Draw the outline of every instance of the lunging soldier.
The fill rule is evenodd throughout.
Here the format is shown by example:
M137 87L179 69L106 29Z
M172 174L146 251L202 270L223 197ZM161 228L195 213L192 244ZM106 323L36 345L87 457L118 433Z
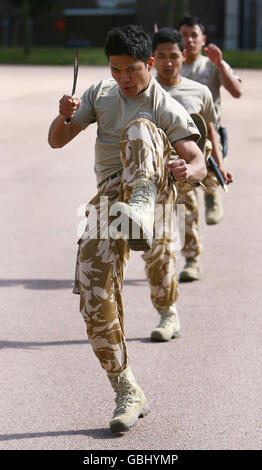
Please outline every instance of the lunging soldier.
M87 214L87 228L80 240L77 258L75 293L80 294L80 310L86 323L87 333L94 352L105 370L116 395L116 407L110 425L112 432L126 431L137 422L138 418L149 413L149 405L143 391L137 383L129 365L124 329L124 318L122 300L122 292L124 272L129 256L130 248L144 251L146 270L151 289L151 295L154 305L163 317L173 315L176 322L176 311L173 307L178 295L174 255L168 239L153 239L155 203L174 204L176 190L170 177L171 171L176 181L187 180L193 182L203 179L206 174L204 158L196 143L200 135L186 110L168 95L151 75L154 60L151 54L151 40L141 27L129 25L110 30L104 43L113 79L102 80L88 88L81 98L81 104L65 95L60 99L59 114L50 126L48 143L55 148L62 147L69 142L90 124L97 122L97 135L95 151L95 169L98 191L89 204L98 208L101 197L108 199L108 220L113 222L120 212L123 221L129 221L142 230L141 238L123 234L118 238L118 231L111 230L109 238L98 232L96 238L90 233ZM172 147L180 158L172 158ZM66 126L64 118L71 118L71 123ZM100 232L104 217L100 216Z

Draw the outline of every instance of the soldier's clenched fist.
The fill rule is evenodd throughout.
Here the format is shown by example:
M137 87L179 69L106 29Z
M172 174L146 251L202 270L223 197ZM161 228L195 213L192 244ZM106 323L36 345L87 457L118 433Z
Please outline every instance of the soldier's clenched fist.
M177 160L172 160L168 162L167 163L167 167L172 173L172 174L176 181L182 181L187 180L190 176L190 172L189 167L185 160L183 159L179 159Z
M60 99L59 104L59 114L63 116L65 118L72 118L79 107L80 105L80 99L78 98L73 98L68 95L65 95Z

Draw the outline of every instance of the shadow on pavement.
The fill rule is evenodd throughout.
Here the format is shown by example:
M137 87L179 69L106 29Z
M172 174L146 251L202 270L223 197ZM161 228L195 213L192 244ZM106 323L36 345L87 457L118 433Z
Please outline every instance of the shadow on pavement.
M0 282L0 287L9 287L22 286L26 289L39 290L48 290L69 289L67 288L73 289L74 281L72 280L45 279L9 279L3 280L3 278ZM137 285L146 284L147 283L146 279L128 279L124 281L124 285L129 285L133 286Z
M125 280L124 281L124 285L134 285L147 284L147 280L145 279L127 279Z
M0 349L8 348L12 348L33 349L38 347L47 346L57 346L64 345L89 344L89 340L71 340L67 341L57 341L43 342L39 342L33 341L35 342L19 341L0 341Z
M109 428L99 428L97 429L86 429L63 431L52 431L31 433L11 434L0 434L0 441L4 441L17 440L39 438L50 437L73 436L78 436L80 435L85 436L89 436L95 439L114 439L122 437L122 434L118 433L114 435L111 432Z
M73 281L71 280L44 279L10 279L8 280L0 280L0 287L11 287L18 286L22 285L25 289L44 290L60 289L73 288Z
M88 340L79 340L57 341L43 342L31 341L33 342L27 341L11 341L5 340L7 341L0 341L0 350L9 348L18 349L36 349L40 347L53 346L75 345L79 345L90 344ZM126 342L133 342L139 341L137 342L147 343L152 342L150 338L145 337L143 338L126 338Z

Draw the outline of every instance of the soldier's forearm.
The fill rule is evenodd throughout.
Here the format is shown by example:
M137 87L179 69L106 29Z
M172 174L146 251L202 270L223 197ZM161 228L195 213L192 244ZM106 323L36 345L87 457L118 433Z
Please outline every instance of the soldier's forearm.
M69 142L70 138L70 126L65 124L64 122L64 118L62 115L58 115L54 120L51 125L49 129L48 138L49 145L53 148L60 148L64 146L65 144Z
M179 140L173 145L176 151L180 158L184 159L188 166L189 173L187 178L189 181L194 183L201 180L205 177L207 173L204 155L203 155L201 151L197 145L193 140Z
M207 175L207 171L205 162L203 158L198 156L196 156L188 165L190 172L188 179L190 182L194 183L198 181L202 181L205 177Z
M234 98L240 98L242 94L242 89L241 82L233 75L231 70L226 67L225 63L222 60L221 63L217 66L220 73L221 73L223 80L224 86Z
M49 145L53 148L61 148L73 139L81 130L81 128L78 123L72 119L69 124L65 124L65 120L64 116L58 115L52 123L49 129L48 138Z

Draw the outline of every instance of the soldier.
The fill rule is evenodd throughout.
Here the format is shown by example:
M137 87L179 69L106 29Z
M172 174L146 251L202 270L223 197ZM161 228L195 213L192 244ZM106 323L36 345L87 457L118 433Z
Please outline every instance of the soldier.
M122 301L122 292L124 272L129 256L130 249L145 251L146 272L150 283L152 301L163 318L170 317L178 329L178 322L174 305L178 295L174 253L167 239L153 240L154 208L156 203L173 204L175 199L175 188L170 177L171 171L177 182L187 180L193 182L203 179L206 174L204 158L195 141L199 139L199 133L188 113L179 103L174 105L174 101L151 76L154 60L151 54L151 40L142 28L134 24L112 29L108 34L104 45L113 79L99 81L86 90L81 99L76 101L65 95L60 99L59 114L52 123L49 130L49 144L54 148L63 147L89 125L96 122L98 127L95 151L95 171L97 179L98 192L88 205L86 230L79 241L76 268L76 279L74 293L80 294L80 309L85 322L90 343L116 394L116 406L110 426L112 432L128 431L135 424L140 416L145 416L150 410L146 397L134 377L129 364L124 329L124 317ZM90 226L91 207L101 211L98 221L100 228L95 236ZM142 238L129 236L129 222L142 229ZM175 160L171 158L172 146L181 158ZM108 201L108 209L101 209L101 199ZM110 220L109 237L105 232L106 220ZM65 118L71 118L71 125L65 126ZM121 220L120 234L117 220ZM120 219L115 218L120 212Z
M219 142L219 138L215 126L217 117L211 93L208 87L195 81L185 78L180 75L181 69L186 59L186 53L182 36L175 30L171 28L162 28L153 36L153 51L157 73L157 80L168 93L185 107L190 114L200 114L206 123L207 131L207 136L212 145L212 154L227 184L232 182L232 175L224 168L224 164ZM199 260L199 256L202 251L202 245L199 227L199 206L198 191L196 188L188 192L183 188L184 193L178 197L177 203L185 204L186 216L185 243L182 252L186 259L186 263L184 269L180 274L179 281L191 281L200 279L202 272Z
M196 17L186 17L181 20L179 27L179 31L184 40L186 52L186 58L181 70L181 75L190 79L195 80L208 86L212 94L217 114L216 128L222 136L224 128L221 127L221 86L223 85L234 98L241 98L242 92L241 79L235 74L230 66L223 59L222 51L214 44L210 44L204 48L207 39L204 24ZM218 182L212 170L208 169L208 174L205 183L207 190L205 193L205 202L206 210L205 215L206 219L206 223L210 225L218 223L223 218L223 206L217 190ZM203 46L206 56L202 55Z

